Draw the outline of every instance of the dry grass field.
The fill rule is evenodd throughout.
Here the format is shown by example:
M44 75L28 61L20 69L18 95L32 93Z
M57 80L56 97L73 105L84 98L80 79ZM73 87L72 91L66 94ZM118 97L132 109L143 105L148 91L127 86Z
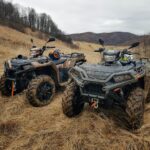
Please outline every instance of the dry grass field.
M25 92L20 94L20 95L8 98L0 97L0 150L68 150L150 150L150 105L146 105L144 124L141 129L134 132L130 132L124 129L121 123L117 121L117 116L115 113L102 111L97 112L86 106L84 112L79 116L75 118L70 119L63 115L61 107L61 100L63 91L59 91L56 95L54 99L51 104L45 107L39 108L32 107L25 98ZM9 58L14 57L18 54L28 55L28 51L31 46L30 39L32 35L27 35L6 27L0 26L0 70L2 74L4 60L11 59ZM75 52L84 52L87 58L90 63L95 63L100 60L100 56L96 53L92 51L100 46L99 45L86 43L82 42L75 42L80 48L76 50L72 49L63 43L59 41L51 43L66 53ZM41 46L45 42L34 37L35 43Z

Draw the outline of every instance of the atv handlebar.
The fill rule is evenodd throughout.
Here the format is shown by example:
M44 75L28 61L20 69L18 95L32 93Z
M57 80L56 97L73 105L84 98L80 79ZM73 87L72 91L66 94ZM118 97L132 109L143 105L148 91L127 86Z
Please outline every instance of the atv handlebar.
M43 46L42 49L42 55L46 49L51 49L56 47L54 46Z
M55 41L55 38L49 38L49 40L45 43L46 44L42 46L44 47L39 48L34 45L33 39L31 39L32 45L32 49L33 51L35 47L36 49L34 50L40 51L37 53L40 53L36 55L41 56L42 56L44 52L48 49L51 49L56 47L54 46L47 46L47 43ZM34 53L33 55L35 55ZM30 48L30 50L31 50L31 49Z
M140 53L134 52L129 51L128 49L124 49L121 53L123 54L127 54L130 55L135 54L140 55Z
M94 52L100 52L100 53L104 51L106 49L104 48L99 48L98 50L94 50Z
M46 49L55 48L57 47L54 46L46 46Z

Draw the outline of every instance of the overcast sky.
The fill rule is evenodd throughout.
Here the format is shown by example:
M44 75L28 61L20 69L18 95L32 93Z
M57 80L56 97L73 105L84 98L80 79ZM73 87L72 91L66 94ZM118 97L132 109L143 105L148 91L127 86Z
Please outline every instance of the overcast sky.
M36 8L34 9L38 12L44 12L50 15L54 21L58 26L58 27L66 33L76 33L85 32L89 31L99 33L103 32L124 31L140 34L150 33L150 0L10 0L14 3L18 3L24 6Z

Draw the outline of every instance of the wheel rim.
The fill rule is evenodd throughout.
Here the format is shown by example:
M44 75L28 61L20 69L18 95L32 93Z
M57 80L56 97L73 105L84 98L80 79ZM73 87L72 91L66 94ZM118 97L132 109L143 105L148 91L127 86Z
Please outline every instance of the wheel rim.
M41 83L38 88L37 91L37 96L40 101L47 101L52 97L53 91L53 87L50 83L46 82L42 83Z

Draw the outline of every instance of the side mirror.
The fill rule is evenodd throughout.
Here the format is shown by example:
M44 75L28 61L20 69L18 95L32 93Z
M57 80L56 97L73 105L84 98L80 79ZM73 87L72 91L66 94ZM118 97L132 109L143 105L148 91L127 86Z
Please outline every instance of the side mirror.
M47 43L55 41L55 38L49 38L49 41L48 39Z
M140 42L135 42L137 43L133 43L128 49L131 49L140 45Z
M30 42L31 40L31 43L33 43L33 39L31 38Z
M102 53L105 49L106 48L99 48L99 49L94 51L94 52L98 52Z
M103 46L104 46L104 41L101 39L99 39L99 43Z
M99 52L102 53L105 49L106 48L99 48Z

